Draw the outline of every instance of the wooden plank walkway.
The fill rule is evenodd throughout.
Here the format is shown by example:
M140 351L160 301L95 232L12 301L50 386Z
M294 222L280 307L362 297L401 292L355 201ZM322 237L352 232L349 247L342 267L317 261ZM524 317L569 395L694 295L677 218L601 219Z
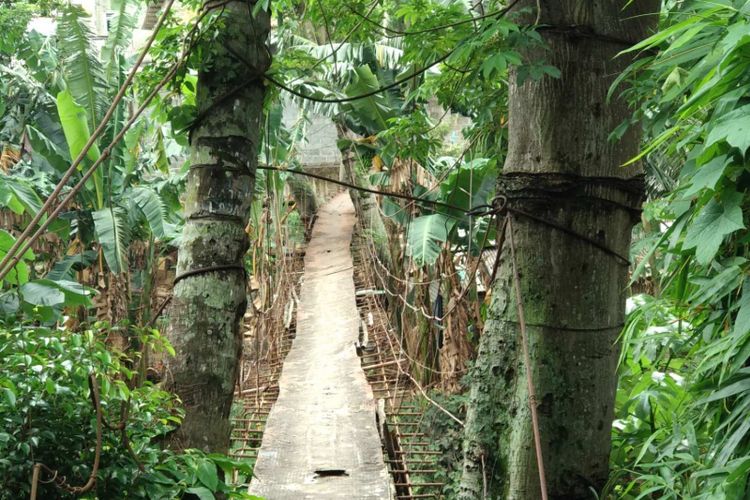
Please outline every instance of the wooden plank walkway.
M269 415L249 492L269 500L316 499L392 499L392 484L384 461L375 419L376 405L355 350L359 326L359 317L356 307L350 242L355 220L354 211L348 193L341 193L320 209L305 258L305 271L297 317L297 336L284 364L279 383L280 394Z

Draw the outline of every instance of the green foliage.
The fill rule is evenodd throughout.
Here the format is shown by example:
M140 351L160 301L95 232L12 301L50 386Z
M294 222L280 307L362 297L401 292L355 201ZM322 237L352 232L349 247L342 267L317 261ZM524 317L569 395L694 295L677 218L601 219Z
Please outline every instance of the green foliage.
M96 238L102 247L109 268L113 273L118 274L124 272L127 267L127 257L125 248L130 238L125 220L125 215L124 210L119 207L100 209L92 213L96 234Z
M342 110L349 119L351 129L364 135L370 135L385 130L388 126L388 120L395 117L396 113L397 98L393 97L391 93L381 92L374 95L345 104ZM377 90L382 84L368 66L353 67L352 81L344 90L347 96L351 97L369 94Z
M35 10L33 6L26 2L16 2L9 4L4 2L0 4L0 31L3 35L0 39L0 63L14 54L18 44Z
M57 94L57 105L59 117L69 148L70 158L77 158L90 138L90 131L86 111L74 101L73 96L67 89ZM104 198L103 187L101 172L98 171L93 175L96 192L97 206L102 207ZM95 143L87 152L86 157L92 162L97 160L101 155ZM47 152L52 154L51 162L60 159L54 150L47 149Z
M645 295L635 297L623 338L624 345L614 438L613 462L616 470L609 490L619 498L691 498L731 499L748 497L750 490L747 480L750 469L750 396L747 365L750 358L750 288L746 276L749 266L745 215L750 204L747 192L747 140L750 61L748 57L750 14L744 1L670 3L663 13L661 31L632 49L649 51L620 78L630 84L622 94L637 108L632 120L643 120L648 143L641 156L651 168L665 164L665 157L683 164L679 169L664 167L661 185L675 187L656 203L661 209L648 215L651 231L633 280L642 276L648 260L654 286L662 292L656 297ZM614 135L620 135L626 122Z
M463 465L463 427L445 413L435 406L423 403L424 418L421 422L420 426L423 432L431 437L429 449L442 452L438 455L435 468L437 472L432 480L446 484L440 492L446 498L457 498L459 486ZM465 420L468 400L467 394L443 394L433 391L431 398L452 414L461 420ZM435 490L426 490L426 494Z
M29 273L29 268L27 262L35 258L34 254L31 250L27 250L21 257L19 261L13 269L7 275L3 280L7 282L18 286L22 285L28 281ZM0 230L0 259L4 258L16 240L11 234L4 230Z
M129 0L120 0L116 14L113 18L107 39L102 49L101 59L104 63L105 71L105 81L110 85L120 83L115 80L120 68L119 58L124 55L125 51L131 40L133 31L136 25L137 17L130 7L132 2Z
M104 341L110 330L102 327L77 333L19 324L3 326L0 331L0 472L3 482L0 499L28 498L32 466L36 463L42 463L64 475L69 484L80 485L86 482L92 467L96 437L96 414L90 396L89 377L93 375L98 385L104 417L109 426L103 427L103 449L95 490L84 498L116 498L173 499L190 492L201 498L215 498L213 493L223 493L228 498L252 498L236 486L226 483L235 472L244 480L252 473L248 466L221 455L205 454L194 449L178 455L161 449L157 441L180 423L181 411L173 396L148 383L140 386L133 368L140 359L108 350ZM172 348L155 330L134 330L139 342L156 352ZM53 484L40 483L39 498L73 497L56 489ZM125 435L116 428L126 414Z
M106 90L106 84L102 66L93 51L90 41L93 35L88 25L89 16L81 6L68 5L64 9L58 25L58 45L63 66L63 73L66 85L75 101L85 109L87 122L91 130L95 128L104 114L105 105L104 94Z
M448 235L455 224L455 220L448 216L441 214L432 214L418 217L414 219L408 227L407 244L411 255L417 265L421 266L434 264L442 251L442 244L448 240Z
M407 247L416 265L434 265L446 242L464 247L471 247L474 251L485 243L487 228L478 223L474 218L467 216L466 212L490 203L495 190L495 184L497 173L494 161L483 159L477 159L469 162L462 163L448 173L439 186L439 195L432 198L456 208L437 206L424 207L423 211L433 211L438 212L417 217L408 224ZM398 210L394 208L383 209L386 215L391 214L398 218Z
M0 177L0 204L19 214L36 213L45 197L86 143L106 103L114 96L128 67L122 51L130 44L134 20L131 1L121 3L101 59L96 55L87 25L88 17L79 7L65 7L56 43L54 37L45 40L34 34L28 35L20 45L19 58L7 72L15 78L14 84L20 89L27 89L22 106L24 123L7 128L14 142L21 139L20 132L25 132L32 149L9 174ZM96 242L104 248L107 265L117 274L126 270L128 243L135 238L171 241L175 238L175 228L181 221L178 196L183 175L171 173L169 165L171 155L183 153L172 138L166 138L158 121L144 119L127 134L124 143L117 146L77 197L76 203L62 218L73 223L72 235L69 222L59 221L53 228L66 242L72 236L87 246ZM101 156L98 144L108 144L123 124L131 97L126 94L100 139L96 141L83 160L80 171L86 169Z

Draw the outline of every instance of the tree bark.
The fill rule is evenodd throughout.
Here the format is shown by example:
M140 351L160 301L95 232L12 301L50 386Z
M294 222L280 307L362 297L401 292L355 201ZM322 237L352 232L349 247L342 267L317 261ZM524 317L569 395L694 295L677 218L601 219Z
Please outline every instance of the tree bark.
M606 94L613 80L631 61L616 54L644 38L656 19L660 2L653 0L633 2L625 9L623 1L541 0L540 33L550 49L528 52L529 61L542 58L562 71L559 80L548 77L518 85L514 74L510 77L509 150L497 191L506 194L509 206L578 233L621 255L628 256L632 225L637 221L642 188L639 166L621 167L639 151L639 133L632 128L619 142L608 141L608 134L630 114L625 103L615 99L608 104ZM592 498L591 489L599 491L607 479L611 427L616 386L617 337L623 323L628 266L620 258L558 228L518 214L513 216L514 238L527 324L532 375L536 390L543 455L549 498L565 499ZM512 281L513 274L507 240L493 290L492 301L473 374L465 432L463 473L460 492L461 499L491 498L536 499L541 497L525 374ZM517 6L531 11L529 22L536 20L537 0L522 0Z
M270 26L269 14L263 11L253 16L251 2L233 1L224 6L218 33L202 46L205 58L211 61L199 71L197 92L198 118L191 131L191 168L188 176L184 212L186 222L179 251L168 336L177 354L167 362L164 380L184 403L185 419L170 440L170 446L177 449L192 448L221 452L228 449L230 430L229 416L242 348L240 321L246 309L246 280L243 261L249 242L245 232L253 191L261 126L264 95L263 76L270 63L270 54L265 45Z

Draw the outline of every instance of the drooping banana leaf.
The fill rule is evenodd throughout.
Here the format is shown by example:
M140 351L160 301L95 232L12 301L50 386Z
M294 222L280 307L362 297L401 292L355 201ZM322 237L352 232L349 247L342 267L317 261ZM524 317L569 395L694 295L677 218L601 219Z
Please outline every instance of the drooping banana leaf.
M494 192L497 175L497 169L493 160L480 158L462 164L459 168L452 171L440 185L441 200L450 205L458 207L464 210L470 210L480 205L484 205L489 203ZM460 212L453 215L462 216Z
M129 236L127 225L125 223L126 215L121 207L113 207L99 210L92 213L95 227L95 236L102 248L106 262L112 273L117 274L124 272L127 268L127 256L126 252Z
M352 130L363 135L373 135L387 128L387 121L397 115L399 107L397 102L392 98L391 93L385 91L341 105ZM365 95L376 90L381 87L381 82L368 66L362 66L355 68L352 82L345 89L345 93L350 97Z
M45 306L49 307L59 305L65 303L65 295L63 291L50 283L33 281L25 284L20 287L20 292L25 302L37 306Z
M119 141L112 147L110 155L102 169L103 184L107 187L107 192L121 192L124 186L125 178L127 174L126 169L126 158L125 145L123 141ZM101 138L104 144L110 144L116 135L121 131L124 126L126 114L126 103L124 99L118 104L112 117L109 121ZM114 88L119 88L126 80L125 57L123 54L117 54L117 59L119 63L114 70L113 79L110 85Z
M120 0L116 13L112 20L109 32L108 37L102 49L101 57L105 70L105 82L111 83L116 80L119 64L119 56L124 54L132 38L132 34L137 21L135 13L131 8L131 0Z
M93 35L88 23L90 17L82 7L68 4L62 10L62 15L58 23L57 33L58 37L58 46L62 64L64 79L69 90L73 97L85 110L89 127L93 130L103 115L106 108L106 83L103 66L96 57L91 42Z
M88 250L82 253L84 254L71 255L67 255L59 261L55 263L45 278L55 281L66 280L71 281L75 279L74 274L75 268L74 266L78 265L82 267L90 266L96 259L96 252Z
M27 182L21 179L7 176L0 178L0 206L5 206L17 214L22 214L25 212L32 214L36 214L40 209L42 205L42 200Z
M93 291L76 282L63 280L55 281L48 279L39 279L27 283L20 287L20 291L24 301L30 304L38 306L55 306L59 305L72 306L76 306L83 305L89 307L92 305L89 297Z
M451 230L455 224L455 219L446 215L440 214L432 214L415 218L410 224L407 239L407 243L409 252L417 265L431 265L435 263L442 249L442 245L447 241Z
M32 146L34 155L40 155L56 170L60 172L66 171L70 164L69 152L61 149L56 144L40 131L31 125L27 125L26 130L28 139Z
M154 236L158 238L163 238L165 234L164 227L164 222L166 210L160 196L153 190L146 187L137 187L132 189L130 197L133 201L145 218Z

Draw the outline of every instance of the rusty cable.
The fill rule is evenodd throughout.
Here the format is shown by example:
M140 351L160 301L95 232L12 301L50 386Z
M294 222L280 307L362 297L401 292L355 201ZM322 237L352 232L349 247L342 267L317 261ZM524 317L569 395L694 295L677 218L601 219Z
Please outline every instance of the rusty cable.
M528 390L528 403L530 408L537 464L542 500L547 500L548 498L544 464L537 410L537 401L536 392L533 380L526 327L525 316L515 249L515 244L512 223L512 216L507 217L508 235L513 276L513 285L515 290L517 311L521 336L522 347Z

